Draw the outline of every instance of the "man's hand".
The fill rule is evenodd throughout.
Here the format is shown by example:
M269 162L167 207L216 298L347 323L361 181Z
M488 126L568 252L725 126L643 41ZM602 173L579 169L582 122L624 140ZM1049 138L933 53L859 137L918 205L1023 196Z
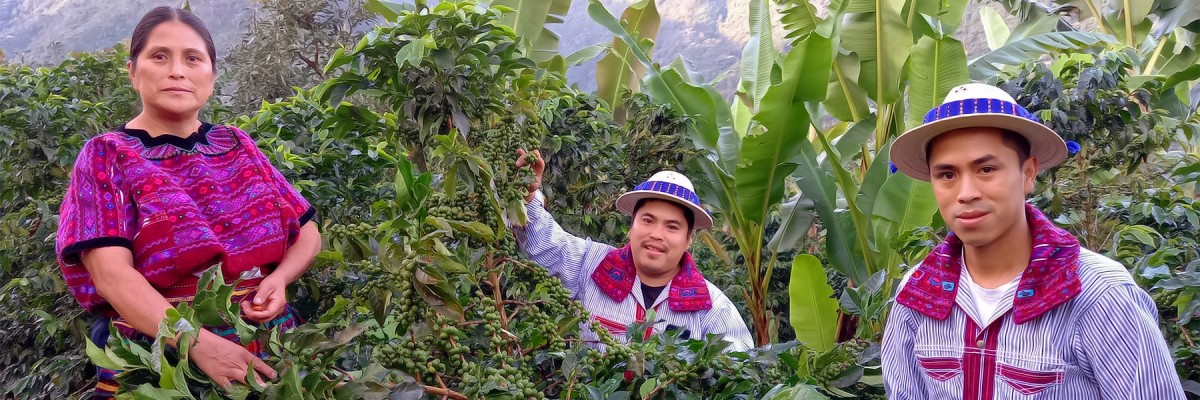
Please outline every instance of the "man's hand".
M286 284L283 280L269 275L261 281L256 292L252 298L248 297L241 302L242 315L251 320L260 323L265 323L277 317L283 310L286 304Z
M515 166L519 168L527 165L531 166L535 176L534 183L531 184L525 199L527 203L533 199L534 193L540 188L545 168L545 162L540 155L540 151L535 149L531 154L522 149L517 149L518 158Z

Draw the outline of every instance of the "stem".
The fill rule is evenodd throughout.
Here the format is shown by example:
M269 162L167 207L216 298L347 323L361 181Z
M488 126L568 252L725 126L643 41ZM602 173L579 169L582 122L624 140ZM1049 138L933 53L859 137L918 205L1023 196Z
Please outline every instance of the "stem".
M501 324L503 329L507 330L508 328L509 319L506 314L506 310L504 307L504 301L501 294L501 289L499 280L500 278L497 268L500 264L489 255L488 258L488 266L489 282L493 289L492 292L493 297L500 315Z
M1159 43L1156 47L1145 67L1142 73L1147 74L1153 73L1153 71L1164 47L1167 41L1163 36L1158 37Z
M659 383L653 390L643 397L643 399L651 399L658 392L662 389L674 383L674 379L670 379Z
M1180 326L1181 330L1180 328L1181 337L1188 343L1189 347L1193 347L1197 346L1195 344L1188 333L1188 329L1185 327Z
M1102 34L1111 34L1104 22L1102 15L1092 2L1092 0L1087 0L1083 2L1087 7L1097 21L1097 25L1100 30ZM1128 20L1128 15L1126 15L1126 19Z
M447 388L441 388L425 385L421 385L425 392L437 396L441 396L447 398L458 400L469 400L469 398L462 394Z
M576 373L572 373L570 381L567 387L566 395L562 398L567 399L571 399L571 395L575 381Z

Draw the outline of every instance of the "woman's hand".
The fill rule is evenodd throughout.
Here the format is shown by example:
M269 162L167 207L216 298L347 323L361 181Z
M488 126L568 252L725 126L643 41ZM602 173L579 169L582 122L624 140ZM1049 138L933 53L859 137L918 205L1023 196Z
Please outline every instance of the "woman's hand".
M195 343L190 349L188 355L192 362L221 388L228 388L232 382L246 383L248 369L252 366L255 371L252 375L259 385L265 384L264 376L270 381L276 378L276 371L263 361L240 345L221 337L206 330L202 330Z
M265 323L277 317L283 310L286 304L286 288L287 282L273 275L269 275L261 281L253 298L247 297L241 303L242 314L247 318L258 323Z

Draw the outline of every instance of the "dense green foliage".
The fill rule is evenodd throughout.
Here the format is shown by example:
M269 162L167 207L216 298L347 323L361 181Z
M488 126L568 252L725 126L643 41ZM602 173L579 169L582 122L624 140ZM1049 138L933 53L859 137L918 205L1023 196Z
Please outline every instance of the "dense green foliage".
M575 56L534 63L532 52L552 51L544 40L532 51L516 31L541 32L538 26L506 27L504 13L468 2L409 7L370 1L364 6L388 19L348 47L305 59L323 61L319 73L305 60L291 60L319 83L239 117L223 113L246 105L212 103L203 119L240 126L318 209L325 250L289 294L309 323L290 333L260 332L231 320L227 287L215 284L200 293L207 300L172 312L164 334L221 321L233 323L247 337L262 335L281 378L265 387L239 387L230 397L319 398L648 398L882 398L878 349L893 279L945 234L937 222L909 216L932 210L918 182L887 173L886 144L905 124L905 107L921 106L945 91L918 83L931 77L914 75L906 99L851 81L806 83L806 73L857 69L860 61L840 55L822 65L802 55L839 47L821 35L834 18L796 25L812 9L805 3L784 1L791 52L748 51L740 94L730 108L711 87L690 82L677 68L643 64L642 85L609 100L568 87L563 70L581 60ZM1200 69L1173 68L1162 75L1136 75L1145 59L1129 51L1053 53L1052 62L1021 65L992 78L1081 149L1065 165L1043 176L1033 201L1089 246L1124 263L1160 306L1160 322L1190 393L1200 397L1200 267L1197 134L1200 120L1185 90ZM0 64L0 342L0 394L20 398L64 398L85 393L94 373L88 360L129 369L122 384L154 397L218 395L180 353L149 343L110 343L108 351L84 345L91 320L68 295L53 256L57 212L74 158L87 138L132 118L138 101L125 79L123 48L76 56L55 67L38 69ZM763 322L748 321L770 344L748 352L723 353L718 337L684 339L669 333L623 345L605 336L606 353L579 343L579 323L589 317L555 278L517 252L510 226L524 219L523 190L531 181L529 168L516 168L517 150L539 148L545 157L547 207L569 232L611 244L624 243L628 221L612 205L621 192L662 168L688 171L717 213L717 229L697 235L692 248L705 275L727 292L748 320L756 306ZM884 60L867 73L884 82L938 60L944 81L966 77L966 60L930 45L962 45L934 31L955 26L954 11L923 5L937 27L913 19L913 60ZM783 112L817 103L812 120L834 115L834 127L816 127L808 117L781 121ZM837 302L789 304L788 297L829 291ZM650 48L646 41L615 49L626 63L641 63L635 50ZM637 39L593 8L593 16L625 41ZM769 45L770 22L751 21L754 36ZM757 144L795 153L785 158L750 148ZM844 100L813 95L816 88L843 91ZM363 14L347 13L342 21L321 20L322 26L341 26ZM863 114L868 98L890 115ZM866 25L859 11L834 10ZM745 193L756 193L757 205L742 201ZM987 61L994 69L1015 56ZM645 6L629 15L656 12Z

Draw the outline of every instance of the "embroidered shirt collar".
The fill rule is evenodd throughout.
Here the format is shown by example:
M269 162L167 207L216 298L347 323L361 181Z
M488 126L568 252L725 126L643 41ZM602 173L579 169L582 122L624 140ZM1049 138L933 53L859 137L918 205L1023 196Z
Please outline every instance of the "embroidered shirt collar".
M1013 303L1013 318L1016 325L1033 320L1076 296L1081 290L1082 285L1078 275L1080 246L1077 240L1069 233L1057 227L1039 210L1026 203L1026 213L1032 232L1033 247L1029 263L1022 275ZM897 302L931 318L944 320L954 308L960 274L960 260L963 243L951 232L945 240L934 249L917 268L897 296Z
M671 281L668 296L668 306L673 311L680 312L709 310L713 306L706 281L697 268L689 251L685 252L681 260L681 269ZM612 250L601 262L592 275L592 279L606 295L616 302L624 301L633 289L636 276L636 271L632 258L631 246L627 245L621 248Z
M226 153L236 147L238 141L230 128L226 126L216 126L202 121L200 128L186 137L166 134L152 137L147 131L121 125L116 131L125 134L125 140L140 148L140 152L143 157L149 159L163 159L172 157L182 154L200 153L206 155L218 155Z

